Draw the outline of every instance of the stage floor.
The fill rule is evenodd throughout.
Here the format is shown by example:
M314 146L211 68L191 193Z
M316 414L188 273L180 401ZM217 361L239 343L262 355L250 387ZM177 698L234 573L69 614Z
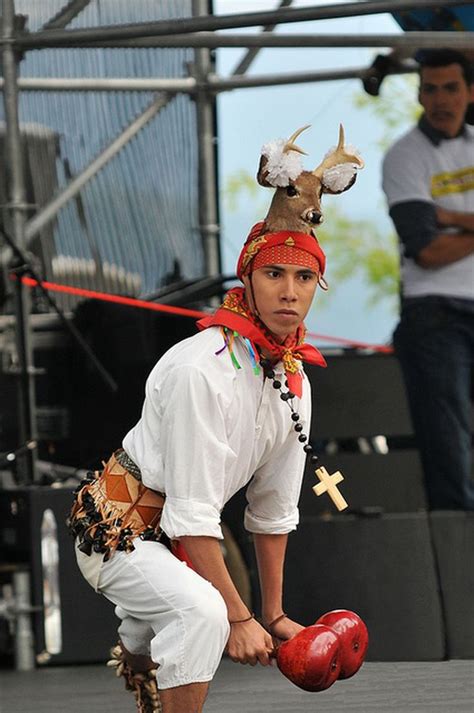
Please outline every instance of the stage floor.
M367 663L353 679L336 683L329 690L319 693L305 693L287 681L276 668L240 666L227 659L223 661L211 688L204 713L307 713L320 711L326 713L456 713L472 713L474 709L474 661ZM29 674L0 668L0 713L132 713L136 711L132 695L122 690L122 681L116 680L113 673L103 665L82 665L37 669Z

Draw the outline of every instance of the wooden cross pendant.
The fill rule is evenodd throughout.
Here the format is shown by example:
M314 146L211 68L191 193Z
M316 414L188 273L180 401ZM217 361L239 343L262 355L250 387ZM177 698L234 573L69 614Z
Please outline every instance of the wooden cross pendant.
M327 471L324 467L316 469L315 473L321 482L314 486L313 485L313 490L317 496L327 492L339 511L341 511L348 507L348 504L337 488L337 484L341 482L344 479L342 474L338 471L331 475Z

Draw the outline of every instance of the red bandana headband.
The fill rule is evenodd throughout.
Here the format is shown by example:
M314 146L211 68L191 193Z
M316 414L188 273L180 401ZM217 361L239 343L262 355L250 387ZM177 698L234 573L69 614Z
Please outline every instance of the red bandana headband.
M245 275L254 270L269 264L295 264L314 269L319 268L320 275L324 273L325 267L325 256L316 238L310 234L291 231L281 231L274 233L261 234L265 223L261 222L254 225L240 254L237 265L237 276L241 279Z

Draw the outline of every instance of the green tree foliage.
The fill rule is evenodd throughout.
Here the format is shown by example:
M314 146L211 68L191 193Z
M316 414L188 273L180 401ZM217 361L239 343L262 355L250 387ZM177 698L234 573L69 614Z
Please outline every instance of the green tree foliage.
M351 220L335 206L328 206L324 210L325 221L317 231L319 240L328 257L332 282L338 283L360 274L368 288L368 305L372 306L388 299L394 309L396 309L399 286L398 240L395 233L383 234L371 220Z
M229 212L236 212L238 208L239 200L244 196L249 199L254 200L258 193L258 185L254 177L247 171L241 169L227 177L225 181L223 193L224 202Z

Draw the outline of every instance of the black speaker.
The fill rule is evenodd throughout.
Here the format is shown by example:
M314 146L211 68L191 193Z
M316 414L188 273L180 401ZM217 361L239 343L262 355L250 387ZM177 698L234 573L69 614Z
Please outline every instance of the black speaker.
M431 516L433 539L438 564L440 588L444 606L447 646L449 658L474 658L474 568L473 563L474 541L474 512L434 511Z
M114 616L114 606L101 595L95 593L82 577L76 564L73 541L66 527L66 519L72 503L72 492L70 488L31 486L0 491L0 548L5 562L23 564L29 568L31 579L31 603L35 609L33 615L35 651L39 662L52 664L96 662L107 660L111 645L116 642L118 619ZM48 546L45 536L46 529L57 542L57 547L53 544L54 558L57 562L57 576L58 590L55 595L60 605L60 650L49 656L46 651L45 604L54 576L49 581L45 574L51 563L46 561Z
M430 538L429 524L426 514L410 513L366 517L351 515L322 516L303 519L296 532L290 535L286 564L285 607L288 614L305 625L311 624L326 611L342 608L356 611L366 622L370 637L368 659L379 661L440 660L445 656L444 631L435 565Z
M351 349L340 356L327 356L328 369L323 369L310 365L305 365L305 370L312 385L313 401L311 436L316 440L327 438L356 438L360 436L370 437L382 434L388 437L412 434L412 427L401 374L397 359L392 355L361 355Z

